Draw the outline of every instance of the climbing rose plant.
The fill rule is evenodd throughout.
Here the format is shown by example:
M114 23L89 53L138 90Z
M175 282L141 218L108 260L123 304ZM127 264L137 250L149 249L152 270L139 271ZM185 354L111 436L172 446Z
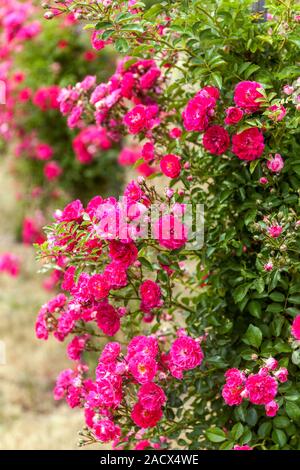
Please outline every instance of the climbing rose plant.
M123 56L115 73L107 83L95 83L76 94L70 85L59 97L61 109L73 126L81 120L130 138L131 144L141 146L141 163L145 162L154 170L150 178L129 182L120 201L95 196L85 208L77 199L55 214L55 223L46 229L47 240L41 247L40 256L63 271L62 293L42 307L36 325L37 336L46 340L51 332L60 342L68 337L68 355L76 364L59 375L55 389L55 399L65 398L70 406L83 407L86 423L80 444L111 441L115 448L163 448L244 450L259 449L299 449L300 406L299 369L300 364L299 185L300 181L299 136L300 69L297 63L299 39L299 7L295 1L268 1L264 13L253 12L251 1L187 1L159 2L149 8L140 2L103 1L98 3L67 1L46 8L45 18L50 19L71 11L83 21L96 51L112 43ZM183 218L188 206L205 205L205 244L190 244L194 233ZM153 205L161 207L150 236L147 228ZM158 190L161 172L169 182L163 194Z

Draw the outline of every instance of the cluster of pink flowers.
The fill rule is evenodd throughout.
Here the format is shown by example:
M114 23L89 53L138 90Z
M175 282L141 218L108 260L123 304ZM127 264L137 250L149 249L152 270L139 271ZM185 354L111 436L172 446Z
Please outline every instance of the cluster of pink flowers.
M116 71L107 83L96 84L96 76L86 76L83 81L72 87L62 89L58 99L60 104L60 111L67 117L68 127L73 128L83 128L80 133L75 139L73 145L77 158L84 163L88 163L92 160L97 148L106 150L115 142L120 141L124 127L132 134L143 132L150 137L152 129L160 122L158 105L151 96L160 93L161 72L153 60L141 60L127 66L130 61L130 57L126 57L117 64ZM83 126L86 118L89 122L92 115L95 124L86 128ZM140 170L147 175L152 172L148 164ZM130 101L133 105L132 109L128 110Z
M39 108L43 111L54 110L59 108L58 96L59 96L61 90L59 86L55 85L40 87L35 93L33 97L33 104Z
M5 106L0 106L0 137L7 141L12 137L13 123L13 118L15 102L12 96L12 92L18 82L17 75L10 77L12 68L14 63L14 55L21 53L24 42L32 39L38 35L41 29L39 21L33 19L33 14L36 8L30 0L23 2L16 0L9 0L0 6L0 73L1 87L4 83L5 89L6 101ZM0 91L2 100L2 87Z
M40 24L38 21L30 19L35 8L31 1L21 2L14 0L10 0L1 5L0 13L0 20L2 32L1 35L2 43L6 45L17 44L32 38L40 33Z
M214 155L221 155L227 152L230 148L230 142L232 143L231 152L242 160L251 161L260 157L263 153L265 146L264 138L262 130L257 127L250 127L234 134L230 137L229 131L224 126L213 123L218 117L217 106L220 95L218 88L210 86L206 86L199 91L188 103L183 112L183 123L186 130L190 132L199 132L203 133L203 147L210 153ZM244 117L248 117L252 113L262 113L266 107L266 100L264 93L263 86L257 82L243 81L236 85L233 98L236 106L232 106L225 109L225 117L224 122L229 127L238 125ZM267 114L269 119L276 122L280 121L284 118L286 111L284 107L275 104L267 109ZM276 165L271 163L272 167L272 171L279 171Z
M15 148L15 153L18 158L20 157L38 160L43 163L43 173L46 180L50 182L55 182L63 174L63 169L59 163L55 159L53 147L47 143L39 140L36 132L24 133L24 130L17 124L16 132L17 142L18 142ZM38 88L34 94L31 89L23 88L19 93L19 98L22 102L31 100L32 104L37 107L43 112L47 112L51 110L57 110L59 106L57 99L61 89L55 85ZM24 80L25 76L23 76L21 82ZM17 107L17 100L14 106ZM22 108L18 113L22 112Z
M9 275L13 277L17 277L19 275L20 271L20 260L18 256L12 253L8 252L0 255L0 272L9 274Z
M138 249L135 241L145 234L140 226L146 218L149 201L146 194L138 184L130 182L125 190L126 204L117 201L113 198L103 199L99 196L94 197L85 209L78 199L66 206L63 211L56 211L57 228L48 240L50 249L55 249L55 261L58 255L71 258L77 251L84 252L86 257L95 260L101 254L103 261L106 260L101 273L83 272L76 278L75 267L67 263L62 285L63 290L69 293L68 299L63 295L64 302L53 307L53 301L43 306L40 312L37 323L37 337L46 339L50 330L57 339L61 340L75 329L78 322L88 322L95 321L100 329L107 335L112 336L119 330L121 317L130 312L119 307L114 292L129 285L128 274L133 273L135 278L139 277ZM178 249L187 241L187 229L177 216L166 214L156 220L154 227L154 236L162 246L168 249ZM164 301L159 284L149 279L140 279L139 292L141 302L140 309L144 314L144 320L148 322L153 320L155 311L162 308ZM24 241L40 243L35 226L27 218L24 230Z
M181 378L184 371L193 369L201 364L204 356L198 341L180 332L179 336L171 345L170 351L166 354L159 349L159 342L155 336L136 336L128 343L126 355L122 352L121 345L117 342L109 342L104 348L100 356L96 371L96 377L95 381L85 378L88 368L80 362L74 370L68 369L62 372L58 377L54 392L55 399L65 398L70 407L80 406L84 408L86 424L92 432L94 437L102 442L114 441L115 446L125 440L127 436L122 436L122 431L118 423L120 416L121 409L126 409L125 417L127 426L131 421L131 426L135 425L144 430L155 426L163 418L163 408L167 401L167 397L164 390L172 376ZM75 337L68 346L68 354L71 359L79 362L83 352L90 340L89 334ZM150 446L149 441L145 439L144 446ZM174 366L180 374L174 375ZM139 441L138 448L143 448L143 444ZM55 305L61 302L58 298Z
M70 127L74 127L79 126L84 113L88 109L93 112L95 121L97 125L104 126L111 130L112 135L119 136L119 126L122 125L122 118L118 118L120 111L124 118L125 124L130 127L133 133L139 132L140 130L150 128L154 124L153 120L159 111L156 104L149 96L150 92L159 93L160 89L159 85L159 81L161 73L153 60L146 60L138 61L126 68L126 64L131 60L127 56L118 63L116 71L107 83L96 84L96 77L88 76L81 82L76 84L73 88L64 88L59 97L60 105L60 109L63 114L68 116L68 122ZM125 100L129 100L136 106L124 116L123 106L125 105Z
M271 357L265 361L264 365L260 368L258 373L254 374L252 373L248 374L235 368L227 370L225 374L226 383L223 387L222 392L223 399L228 406L240 405L244 399L247 399L251 403L257 405L264 405L267 417L274 417L277 413L279 406L275 400L278 390L278 382L283 383L287 381L288 377L288 370L284 367L279 367L277 360Z
M87 164L91 162L94 158L96 154L99 154L99 150L108 150L112 145L112 141L109 139L107 131L105 128L98 126L92 125L84 128L80 131L78 135L74 138L73 143L73 148L75 155L77 159L80 163Z

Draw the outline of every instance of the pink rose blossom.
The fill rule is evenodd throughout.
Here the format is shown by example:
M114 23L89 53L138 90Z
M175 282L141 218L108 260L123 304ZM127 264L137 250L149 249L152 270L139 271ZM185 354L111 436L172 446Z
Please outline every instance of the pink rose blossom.
M177 155L171 154L170 154L163 156L163 157L160 162L160 167L163 174L170 178L175 178L179 177L181 170L181 166L180 159Z
M264 185L268 184L268 179L265 177L261 177L259 181L262 185Z
M188 230L187 226L181 223L179 219L171 215L164 215L159 220L155 222L154 229L154 237L158 240L161 245L170 250L179 249L185 244L187 240Z
M272 271L273 267L273 263L271 262L267 262L269 263L264 264L264 270L268 272Z
M147 410L143 408L141 404L139 402L135 404L131 413L131 417L135 424L140 427L143 428L148 428L155 427L159 420L162 418L163 414L161 409L156 409L152 411Z
M70 291L74 288L75 285L74 280L75 270L76 270L75 266L71 266L65 271L63 281L61 286L63 290Z
M278 403L274 400L271 400L270 402L265 405L266 416L271 417L277 416L276 415L278 411L279 407Z
M39 143L35 148L35 155L37 159L42 160L48 160L52 158L54 152L52 147L50 145L42 143Z
M109 244L109 254L112 259L116 262L120 263L121 266L127 267L131 266L136 260L138 255L138 251L136 246L134 242L124 243L116 240L112 240Z
M72 360L79 360L82 352L83 352L90 337L91 336L87 334L79 336L75 336L72 340L68 345L67 350L68 357Z
M275 358L271 357L269 358L265 361L265 364L268 370L274 371L275 370L278 368L278 362Z
M281 367L279 370L274 373L274 375L280 383L285 383L288 379L288 371L285 367Z
M274 377L269 376L271 375L252 374L247 378L245 386L249 394L249 401L254 404L261 405L265 405L274 399L277 393L278 385L277 387L277 382Z
M108 419L103 419L101 420L96 422L93 427L94 434L97 439L102 442L105 443L117 438L121 436L121 431L120 427L115 425L112 420Z
M267 109L268 113L268 117L274 121L277 122L281 121L285 116L287 111L285 107L282 105L272 105Z
M68 204L64 209L60 217L60 221L70 222L71 221L75 221L81 219L83 212L83 207L81 201L77 199Z
M158 106L149 106L147 107L143 105L137 105L127 113L124 117L124 123L128 128L129 133L134 134L138 134L139 132L148 130L152 128L154 124L154 119L158 112Z
M263 98L263 95L258 90L263 88L261 84L257 82L253 81L243 81L236 85L234 93L234 101L236 105L244 110L248 113L252 113L258 111L262 105L261 101L257 101Z
M233 135L232 140L232 152L239 158L243 160L250 161L254 160L258 158L262 155L265 146L264 142L264 138L262 133L259 129L254 127L245 130L238 134Z
M91 39L92 48L98 51L103 49L110 41L101 39L101 31L99 31L95 30L92 34Z
M54 161L49 161L51 162L47 162L44 167L44 174L48 181L52 181L57 179L62 173L63 170L62 169L58 163Z
M187 131L195 131L202 132L207 129L210 119L214 112L214 109L216 105L216 98L210 94L207 90L201 89L188 103L182 114L184 126Z
M155 358L158 353L158 343L156 338L152 336L135 336L130 342L127 347L127 360L131 359L136 353L142 353L153 358Z
M141 298L141 309L147 311L153 308L155 308L161 305L161 291L159 285L151 280L145 280L140 286L139 291Z
M228 133L222 126L216 125L212 125L214 126L209 127L207 131L203 134L203 145L206 150L215 155L220 155L226 152L229 147L230 143L230 138Z
M143 408L147 410L152 411L159 409L166 403L166 396L162 388L154 383L150 382L145 384L141 386L138 393L138 397L139 401Z
M97 305L97 315L96 317L99 328L108 336L113 336L119 331L120 327L120 318L117 312L113 306L106 302Z
M128 282L126 270L124 266L117 261L113 261L107 265L104 271L104 273L106 277L109 282L111 290L112 289L118 289L126 286Z
M241 108L235 107L230 107L225 110L226 116L225 121L224 119L225 124L230 125L234 125L241 121L244 115L244 113Z
M161 73L160 69L155 66L151 68L141 77L140 82L140 86L142 90L148 90L154 86L161 74Z
M282 169L284 166L284 162L280 154L276 153L274 157L267 161L267 166L269 170L275 173L279 173Z
M5 272L9 274L9 275L13 277L17 277L19 275L20 271L20 260L18 256L12 253L7 252L0 255L0 272Z
M181 376L183 371L189 370L195 368L201 364L204 357L200 344L192 338L188 336L183 335L176 339L173 343L170 350L169 355L169 364L170 370L172 375L176 374L175 377Z
M268 234L273 238L278 238L281 234L283 229L282 226L278 225L273 225L268 228Z
M180 128L176 127L172 128L169 132L169 134L170 138L174 139L178 139L180 138L182 134L182 130Z
M150 382L154 379L157 371L157 363L152 357L143 355L142 353L137 353L130 359L128 364L129 366L129 370L138 383L143 384Z
M246 379L245 374L237 369L233 368L226 371L225 375L226 383L223 387L222 392L222 396L226 404L230 406L237 405L241 404L243 399L245 396L242 395L244 391L245 383Z
M102 300L106 298L109 294L110 289L110 285L108 280L107 277L102 274L95 274L90 277L89 282L89 288L95 300Z
M148 448L151 448L151 444L149 440L142 440L136 444L134 448L134 450L144 450Z
M294 87L289 85L285 85L283 88L283 92L287 95L289 95L293 94L294 90Z
M297 315L294 319L292 324L291 331L292 334L296 340L300 340L300 315Z
M142 153L141 151L142 156L146 162L149 162L153 160L155 156L155 150L154 146L151 142L147 142L143 145L142 149Z

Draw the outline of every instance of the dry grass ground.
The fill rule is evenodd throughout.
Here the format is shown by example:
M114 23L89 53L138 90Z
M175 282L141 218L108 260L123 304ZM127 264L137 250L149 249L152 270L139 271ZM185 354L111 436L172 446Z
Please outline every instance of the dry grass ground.
M36 314L41 304L45 302L50 295L41 288L41 277L35 274L36 268L33 250L25 247L14 242L14 213L16 205L13 185L4 163L0 161L0 252L11 251L19 255L22 260L22 275L16 279L0 274L0 341L5 342L6 356L6 365L0 365L0 449L77 449L77 440L76 431L80 429L83 421L82 412L78 410L71 410L63 403L53 401L52 392L55 377L61 369L68 366L68 362L65 358L65 346L53 340L42 342L35 339L34 332L34 325Z

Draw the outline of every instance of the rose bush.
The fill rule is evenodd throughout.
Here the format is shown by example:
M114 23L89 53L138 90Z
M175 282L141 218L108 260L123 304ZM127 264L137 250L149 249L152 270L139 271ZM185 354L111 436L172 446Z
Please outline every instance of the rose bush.
M26 233L26 217L31 219L38 227L38 211L42 208L45 218L52 211L49 201L53 201L52 208L64 203L72 197L81 197L85 202L100 189L103 194L109 190L116 195L119 193L123 175L117 160L120 147L88 123L78 132L69 128L59 111L58 97L62 88L68 84L78 82L87 75L99 78L108 77L114 63L115 54L104 52L100 58L93 49L89 39L71 13L54 23L44 21L40 16L40 8L36 2L18 2L10 0L0 11L0 18L3 18L3 29L0 36L0 53L3 60L1 67L7 88L6 103L0 110L0 123L3 119L1 136L3 143L7 142L7 153L13 153L16 158L10 158L10 168L17 180L18 194L18 233L20 224ZM28 230L26 235L22 241L37 242L36 237L28 237ZM80 158L83 152L83 148L89 158Z
M37 336L46 340L51 332L60 341L74 334L68 349L69 357L76 360L75 367L59 374L55 391L55 399L65 398L71 407L78 406L84 408L86 424L81 443L113 441L116 448L174 447L188 449L299 449L300 404L299 293L299 185L300 171L298 123L300 82L297 61L299 41L299 5L293 1L281 2L274 0L267 2L268 12L254 13L249 0L159 2L148 8L141 2L112 1L98 2L97 12L90 3L69 1L47 10L44 17L51 19L65 11L87 21L94 40L113 43L118 52L126 55L111 80L83 91L82 99L72 98L72 90L65 94L65 114L87 119L107 130L113 126L120 135L130 134L136 146L141 144L143 160L171 179L163 196L151 182L141 178L128 184L124 192L125 200L93 198L85 208L78 199L56 214L56 222L47 229L47 238L39 255L55 265L63 259L63 292L41 308L36 325ZM203 247L188 248L190 233L183 217L187 204L205 204L205 242ZM149 211L154 203L159 204L160 212L150 237L146 236ZM124 347L118 342L109 342L102 349L99 337L116 335L118 331ZM94 375L93 351L101 355Z

